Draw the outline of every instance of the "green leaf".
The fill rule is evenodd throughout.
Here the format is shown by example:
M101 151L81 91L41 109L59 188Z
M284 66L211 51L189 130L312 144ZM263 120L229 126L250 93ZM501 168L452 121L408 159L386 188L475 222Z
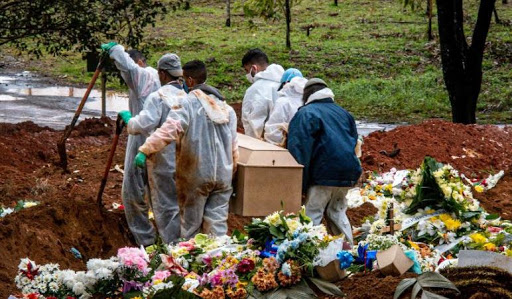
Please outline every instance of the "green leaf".
M498 214L490 214L486 216L485 219L488 220L494 220L499 218L501 216Z
M421 299L449 299L449 298L439 295L436 294L428 291L424 290L422 294Z
M328 295L344 297L345 295L339 288L339 287L334 284L321 279L313 278L309 278L309 280L324 293Z
M398 299L402 294L405 290L406 290L416 282L416 278L405 278L407 279L403 279L396 287L393 299Z
M423 288L427 287L430 288L442 288L451 289L456 291L459 292L459 291L455 285L449 280L442 275L436 272L425 272L417 278L418 282L422 287Z
M413 287L411 294L411 299L416 299L417 297L417 296L422 289L421 285L418 283L416 283Z
M270 226L270 233L274 236L279 239L284 239L285 236L281 230L274 226Z

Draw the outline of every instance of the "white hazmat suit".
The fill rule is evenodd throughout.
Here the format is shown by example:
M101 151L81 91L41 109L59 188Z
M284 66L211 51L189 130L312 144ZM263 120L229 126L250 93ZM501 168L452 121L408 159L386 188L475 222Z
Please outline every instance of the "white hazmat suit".
M129 135L126 150L124 165L124 173L122 189L122 198L128 225L138 244L145 245L149 245L153 243L155 238L155 231L148 217L148 205L145 200L144 196L147 190L147 171L136 167L133 161L138 149L145 142L145 136L140 135L138 136ZM144 102L149 95L160 88L160 83L157 71L153 68L149 67L141 67L125 52L124 47L120 45L116 45L110 49L109 54L114 61L129 89L129 110L133 116L137 115L143 108Z
M267 67L265 71L259 72L255 75L253 84L246 91L242 104L242 121L245 133L247 135L254 138L262 139L265 123L268 119L274 104L278 97L277 93L284 70L281 65L272 64Z
M238 140L236 130L236 116L233 109L213 95L207 95L201 90L192 90L179 109L172 109L165 123L149 137L139 151L149 156L161 150L172 141L177 140L177 162L176 181L182 216L182 237L187 239L192 237L201 231L205 233L219 236L227 234L227 221L230 197L232 192L232 180L234 168L238 157Z
M302 99L304 87L307 81L307 79L300 77L295 77L290 81L278 92L278 98L275 103L272 111L268 120L265 124L264 137L265 141L278 146L285 147L286 145L286 139L288 131L288 126L291 120L299 108L304 104Z
M175 143L172 143L161 151L155 154L149 162L153 166L148 168L149 174L149 178L152 182L152 207L154 214L156 224L159 234L162 238L163 242L167 244L176 241L180 236L180 219L175 180L176 156ZM143 110L136 116L131 118L127 126L128 133L136 135L140 134L148 136L165 122L171 107L175 107L179 105L183 99L187 97L180 84L172 82L163 86L157 91L150 94L146 100Z

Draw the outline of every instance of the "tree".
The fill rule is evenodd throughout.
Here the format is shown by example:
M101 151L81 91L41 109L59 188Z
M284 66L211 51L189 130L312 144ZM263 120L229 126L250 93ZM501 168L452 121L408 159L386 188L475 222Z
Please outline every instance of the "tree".
M283 15L285 16L286 22L286 46L289 50L291 47L290 35L291 31L291 9L302 0L246 0L243 4L244 14L250 17L253 16L260 16L266 19L276 19Z
M434 39L432 32L432 28L433 8L433 1L435 0L426 0L426 13L428 20L427 38L430 41ZM410 6L411 10L415 11L416 10L420 8L421 8L423 0L403 0L404 4L404 6Z
M231 25L231 2L230 0L226 0L226 24L225 22L226 27L230 27Z
M106 41L114 40L135 48L142 40L145 26L154 25L157 16L166 12L166 8L162 2L157 0L105 0L101 1L89 0L4 0L0 5L0 45L11 44L19 50L42 56L43 50L54 55L58 55L65 51L72 50L84 52L97 50L100 44Z
M482 78L482 68L483 54L493 12L496 0L480 0L477 20L472 36L471 45L468 44L464 31L463 0L436 0L438 15L438 22L442 64L444 81L448 92L452 110L452 118L453 122L466 124L476 123L476 105L481 88Z

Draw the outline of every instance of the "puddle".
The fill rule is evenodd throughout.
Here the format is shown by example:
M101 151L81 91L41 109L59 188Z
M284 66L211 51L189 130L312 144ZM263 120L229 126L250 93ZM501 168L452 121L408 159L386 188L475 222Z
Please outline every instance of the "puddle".
M26 121L31 121L42 126L48 126L55 129L64 129L70 122L86 90L85 88L58 86L42 83L39 77L30 72L26 71L15 74L0 74L0 122L15 123ZM122 110L128 110L128 94L107 91L106 104L107 116L115 118L117 113ZM99 89L93 89L85 105L79 120L91 117L101 117L101 93ZM391 124L369 123L357 121L358 134L365 136L375 131L390 130L398 126Z
M38 77L29 72L23 72L16 74L0 74L0 122L16 123L26 121L32 121L38 125L51 127L55 129L62 129L70 123L81 100L86 91L86 88L81 88L58 86L42 83ZM107 90L106 99L106 115L114 118L119 111L128 109L128 94L109 92ZM82 112L79 120L91 117L101 117L101 91L98 89L93 89L90 94Z

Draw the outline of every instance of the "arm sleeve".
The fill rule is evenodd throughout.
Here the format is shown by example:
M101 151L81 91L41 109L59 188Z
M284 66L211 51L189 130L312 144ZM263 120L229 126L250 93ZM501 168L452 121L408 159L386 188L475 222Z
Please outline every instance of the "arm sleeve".
M318 119L310 117L305 113L297 113L290 123L287 143L287 147L289 151L299 164L304 165L303 174L303 192L305 193L309 185L311 158L315 140L315 136L319 128L319 123Z
M139 151L147 155L148 156L160 151L173 141L177 140L179 137L179 135L187 130L190 122L190 111L184 106L177 110L171 110L166 120L163 125L147 138L145 143L140 147L139 146Z
M269 115L271 107L272 99L265 98L263 94L254 88L250 88L246 93L242 106L242 121L244 129L246 135L259 139L263 138L264 125Z
M157 78L148 70L140 66L136 63L131 58L125 51L124 47L120 45L115 45L110 51L109 55L115 62L116 67L119 69L124 80L128 86L131 90L135 91L139 98L148 96L153 91L153 87Z
M135 135L142 134L148 137L152 131L159 125L162 115L163 111L162 107L163 103L160 99L157 93L153 93L147 99L144 104L143 110L129 121L127 128L128 134Z
M232 138L232 148L233 168L233 173L235 173L237 168L237 163L239 159L238 141L237 126L237 118L235 112L231 108L230 115L230 123Z
M285 103L277 102L268 120L265 124L264 137L265 141L278 146L284 147L286 144L286 137L288 130L289 111L288 107Z

